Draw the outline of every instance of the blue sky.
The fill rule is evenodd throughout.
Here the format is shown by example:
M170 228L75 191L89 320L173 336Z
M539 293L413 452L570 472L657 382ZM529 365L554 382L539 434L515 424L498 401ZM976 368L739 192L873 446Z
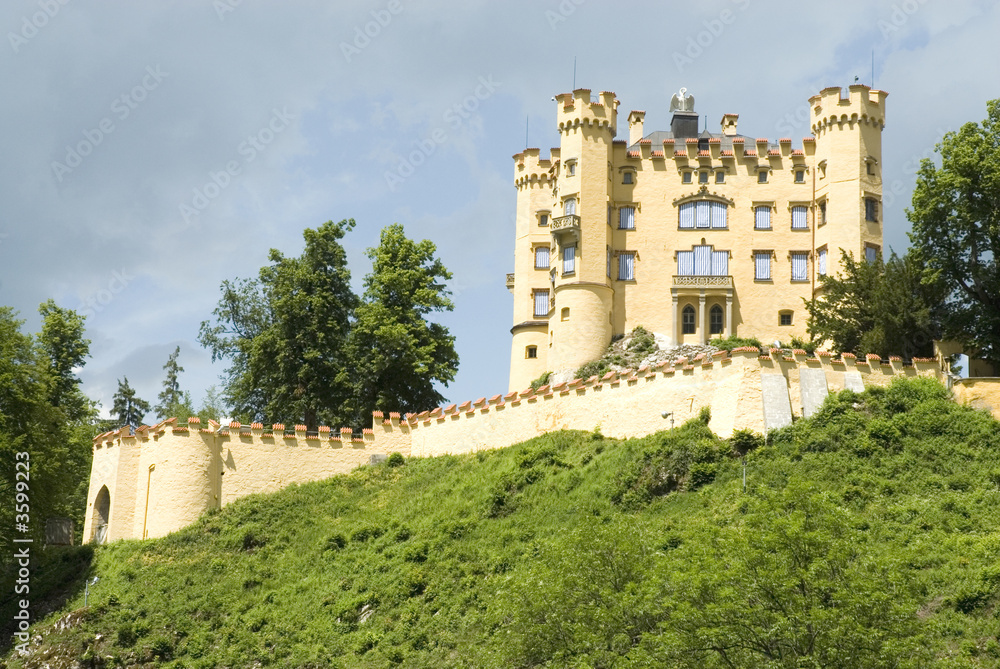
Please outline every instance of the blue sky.
M176 345L181 347L182 385L198 403L223 370L197 342L198 324L212 314L222 280L255 275L272 247L294 256L302 249L302 229L354 217L359 226L345 239L357 291L369 266L363 251L376 243L381 227L399 221L411 237L432 239L451 272L455 311L440 317L456 336L461 365L457 379L442 392L453 402L506 391L512 300L503 283L513 264L512 155L524 149L526 118L530 144L546 150L556 142L552 96L572 89L574 56L577 86L616 91L623 117L632 109L645 109L647 130L667 128L669 95L685 85L714 129L724 112L740 113L740 132L760 137L791 136L797 146L808 133L806 99L826 86L870 82L874 50L876 87L889 91L883 146L886 244L901 252L908 246L905 214L919 157L930 156L942 133L985 117L985 101L998 95L991 69L1000 59L1000 9L992 2L974 0L822 3L711 0L697 3L615 3L586 0L290 2L239 0L148 3L10 0L0 8L0 74L7 90L0 116L0 304L16 307L32 332L38 328L37 305L48 298L87 313L92 355L81 375L85 392L109 407L117 379L127 375L142 397L154 401L163 379L162 366Z

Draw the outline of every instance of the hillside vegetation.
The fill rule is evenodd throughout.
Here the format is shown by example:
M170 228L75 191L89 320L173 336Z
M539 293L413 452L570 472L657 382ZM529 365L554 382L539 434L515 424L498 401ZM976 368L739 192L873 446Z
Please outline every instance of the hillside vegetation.
M830 398L820 413L773 434L768 444L745 432L726 442L713 436L703 418L641 439L613 440L596 433L559 432L500 451L390 462L325 481L292 487L274 495L247 497L164 539L48 553L33 569L51 597L67 596L67 604L31 629L38 642L26 657L9 656L6 667L129 666L206 667L864 667L1000 667L997 616L1000 588L1000 425L985 413L955 405L936 382L919 378L857 395L846 391ZM87 575L100 577L83 609L83 579ZM746 451L746 492L736 451Z

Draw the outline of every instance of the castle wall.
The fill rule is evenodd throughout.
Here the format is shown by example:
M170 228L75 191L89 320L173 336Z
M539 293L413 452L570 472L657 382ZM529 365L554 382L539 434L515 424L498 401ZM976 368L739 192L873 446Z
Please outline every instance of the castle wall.
M974 408L990 411L994 417L1000 420L1000 377L978 377L961 379L955 382L952 389L956 401Z

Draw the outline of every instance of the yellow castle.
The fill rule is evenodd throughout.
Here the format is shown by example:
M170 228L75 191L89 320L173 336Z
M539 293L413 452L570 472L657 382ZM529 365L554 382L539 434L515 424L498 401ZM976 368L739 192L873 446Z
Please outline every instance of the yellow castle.
M738 114L723 114L718 132L701 129L693 98L684 88L672 97L670 130L646 133L643 110L628 114L628 140L617 139L619 102L613 93L581 89L555 96L560 143L545 160L534 147L514 156L517 195L514 273L507 274L507 286L514 296L509 390L522 389L546 371L567 372L601 356L612 337L641 325L677 344L707 342L711 337L754 336L766 343L807 336L804 302L817 294L820 275L838 273L842 248L858 258L875 259L883 246L881 133L884 126L886 92L855 84L846 91L833 86L810 98L812 135L796 147L791 138L768 139L745 136L737 132Z

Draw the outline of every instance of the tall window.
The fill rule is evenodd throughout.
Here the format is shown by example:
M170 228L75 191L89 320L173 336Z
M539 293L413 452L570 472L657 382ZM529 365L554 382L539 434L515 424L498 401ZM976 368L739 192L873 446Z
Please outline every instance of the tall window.
M708 183L709 177L709 173L706 171L703 171L699 172L699 183L705 184Z
M700 228L726 229L728 225L727 220L728 206L722 202L703 200L701 201L689 202L679 205L679 227L683 229Z
M533 292L534 312L534 317L544 317L548 315L549 309L549 290L537 290Z
M865 249L865 258L868 263L876 263L878 256L878 248L874 246L867 245Z
M762 230L771 229L771 206L759 206L755 207L755 229Z
M630 230L635 230L635 222L634 217L635 211L635 207L621 207L619 210L619 229Z
M609 279L611 276L611 269L612 261L611 263L612 253L610 247L607 247L607 257L606 272Z
M564 215L576 215L576 198L570 198L565 201L564 206Z
M792 229L808 229L807 214L807 207L803 206L794 206L792 209Z
M771 251L757 251L754 253L755 265L755 280L771 280Z
M633 175L631 171L624 171L623 174L623 179L622 184L633 184Z
M550 265L549 252L549 247L545 246L540 246L535 248L535 269L548 269Z
M709 312L710 328L710 334L722 334L723 330L723 309L718 305L714 305Z
M878 201L874 198L865 198L865 215L866 221L878 222Z
M567 162L566 167L567 165L567 168L568 176L572 176L575 175L576 171L576 163L574 162Z
M715 251L711 245L693 246L691 251L677 251L678 267L678 275L687 276L728 276L729 251Z
M618 271L618 280L623 281L630 281L634 280L634 270L635 252L623 252L619 254Z
M808 279L807 264L808 254L803 252L793 252L791 255L791 263L792 267L791 278L792 281L807 281Z
M817 270L818 274L822 276L827 274L827 249L823 248L818 251L818 255Z
M563 246L563 273L566 274L575 272L575 255L576 245Z
M695 309L690 305L686 305L682 311L682 330L683 334L695 334Z
M825 200L819 204L820 210L820 225L823 225L827 223L827 204Z
M548 214L541 214L539 218L539 225L542 226L548 226Z
M805 172L802 170L796 170L795 173L795 183L805 183Z
M762 169L758 171L758 183L766 183L767 179L768 173L766 169Z

